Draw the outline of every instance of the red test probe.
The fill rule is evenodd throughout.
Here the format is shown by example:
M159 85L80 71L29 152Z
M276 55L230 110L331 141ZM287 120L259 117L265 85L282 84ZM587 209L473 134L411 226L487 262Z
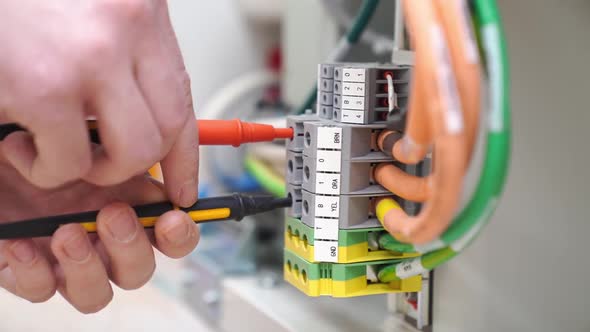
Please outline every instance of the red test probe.
M293 137L293 129L289 128L276 128L270 125L243 122L238 119L232 120L197 120L199 136L199 145L230 145L237 147L244 143L272 141L276 139L288 139ZM26 130L14 123L0 125L0 140L2 140L11 133ZM97 123L93 120L87 121L90 134L91 141L98 144L100 143L100 138L97 129Z

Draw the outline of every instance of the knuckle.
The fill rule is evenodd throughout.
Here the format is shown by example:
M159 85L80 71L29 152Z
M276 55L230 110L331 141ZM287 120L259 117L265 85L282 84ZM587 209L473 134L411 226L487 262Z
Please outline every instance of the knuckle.
M184 93L184 100L185 102L184 107L185 111L189 112L193 112L194 108L193 100L192 96L191 79L186 70L183 70L182 76L181 80L182 84L181 86Z
M99 70L104 69L104 65L116 57L117 51L116 38L101 30L97 29L89 33L83 37L76 47L78 51L78 63L81 68L86 68Z
M23 74L24 79L22 82L28 85L23 91L27 91L28 97L34 100L39 100L43 101L52 100L65 97L73 94L76 88L75 80L70 66L64 64L59 61L53 61L47 58L46 60L32 63Z

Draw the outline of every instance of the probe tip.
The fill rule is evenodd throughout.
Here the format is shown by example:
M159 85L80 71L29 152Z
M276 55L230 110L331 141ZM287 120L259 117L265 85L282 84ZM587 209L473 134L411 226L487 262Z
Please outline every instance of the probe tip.
M275 128L275 138L293 139L293 129L291 128Z

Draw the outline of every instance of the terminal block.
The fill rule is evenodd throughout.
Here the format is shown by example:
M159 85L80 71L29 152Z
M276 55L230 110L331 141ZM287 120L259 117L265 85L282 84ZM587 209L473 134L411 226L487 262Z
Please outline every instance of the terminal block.
M328 295L335 297L345 297L387 293L419 291L421 286L420 277L411 278L391 284L379 283L375 275L381 267L404 259L418 256L418 254L398 253L380 249L377 240L385 231L374 214L375 201L381 197L393 197L405 208L413 212L418 210L415 204L401 200L373 180L374 167L383 162L397 163L391 157L381 152L377 146L377 138L388 124L385 120L394 112L403 112L406 106L411 71L411 67L373 64L321 64L318 69L318 82L317 113L288 117L287 125L294 130L294 138L287 142L287 193L293 200L293 206L288 210L285 225L285 255L284 274L287 281L310 296ZM405 170L418 175L416 166ZM390 98L392 86L396 97ZM395 100L394 107L389 106L390 100Z
M372 177L373 168L376 163L390 162L392 158L377 150L376 141L379 134L384 128L384 124L370 125L364 126L323 121L309 122L304 125L303 174L303 189L314 193L331 195L350 194L378 194L387 193L386 189L374 183Z
M403 114L407 105L409 85L412 67L406 66L367 64L323 64L318 67L318 99L317 111L319 117L345 123L366 124L386 121L389 113L389 88L387 77L391 77L397 102L396 111Z
M344 264L326 263L312 263L285 249L284 254L284 276L287 281L309 296L320 296L325 295L335 297L350 297L381 294L396 292L416 292L421 290L421 275L388 283L381 283L376 281L374 276L380 267L399 262L399 260L387 260L368 262Z
M347 229L370 228L381 227L380 223L372 212L374 208L374 200L378 197L387 197L392 195L391 193L358 195L321 195L302 190L302 209L301 218L303 222L309 226L323 229L327 229L331 227L338 229Z
M418 256L418 254L400 253L380 249L377 242L380 235L386 232L382 227L375 228L345 229L339 229L338 244L337 252L338 256L337 263L351 263L373 261L389 259L409 258ZM318 262L315 258L315 244L316 234L315 229L303 223L300 219L288 217L286 222L285 239L285 248L302 258L310 262ZM316 236L321 239L322 235L319 231Z

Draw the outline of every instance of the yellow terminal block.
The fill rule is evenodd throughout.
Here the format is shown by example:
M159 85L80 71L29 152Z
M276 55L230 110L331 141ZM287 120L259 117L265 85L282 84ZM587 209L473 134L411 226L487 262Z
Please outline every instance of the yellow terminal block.
M288 250L285 250L284 263L284 276L285 280L307 295L312 296L351 297L402 292L417 292L421 290L422 279L421 276L417 276L388 283L372 282L368 280L367 274L368 270L372 267L384 266L399 261L397 260L390 260L348 264L326 263L310 263Z
M371 228L369 229L363 229L339 230L338 263L351 263L415 257L420 255L416 253L398 253L386 250L373 250L369 248L368 238L371 233L375 233L384 232L383 228ZM285 242L285 248L296 254L309 262L315 262L313 240L314 242L314 229L306 225L299 220L294 218L288 218L286 223Z

